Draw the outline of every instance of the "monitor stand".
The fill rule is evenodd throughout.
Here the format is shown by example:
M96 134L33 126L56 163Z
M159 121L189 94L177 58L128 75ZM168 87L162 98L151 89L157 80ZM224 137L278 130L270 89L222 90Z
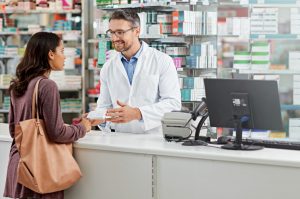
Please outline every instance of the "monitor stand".
M242 142L242 123L246 121L248 121L248 119L245 119L243 116L242 118L235 120L236 126L236 138L234 142L232 143L227 144L222 146L221 148L225 149L234 150L259 150L264 148L262 146L250 145L243 145Z

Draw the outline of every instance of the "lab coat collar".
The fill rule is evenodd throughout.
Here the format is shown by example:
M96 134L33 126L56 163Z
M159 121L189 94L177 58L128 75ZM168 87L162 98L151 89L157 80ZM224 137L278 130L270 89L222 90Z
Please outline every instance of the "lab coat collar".
M141 60L145 59L145 55L147 52L147 51L149 48L148 44L146 42L142 41L142 49L139 55L139 59L136 66L135 71L133 76L132 85L130 85L126 71L121 60L122 56L122 53L120 52L118 52L117 60L116 60L118 68L121 72L125 79L127 80L128 84L129 87L134 85L135 80L134 80L136 75L137 76L141 69L142 65L142 64Z
M143 45L144 45L141 41L141 45L139 49L136 53L131 59L133 59L133 58L137 60L138 60L138 59L140 56L143 50ZM127 60L127 58L121 53L120 52L121 56L121 61L122 59L128 62L131 60Z

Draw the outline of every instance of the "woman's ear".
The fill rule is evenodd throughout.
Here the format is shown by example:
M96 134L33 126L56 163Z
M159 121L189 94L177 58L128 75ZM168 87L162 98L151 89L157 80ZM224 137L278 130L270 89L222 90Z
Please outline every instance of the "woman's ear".
M49 60L53 60L54 59L54 55L53 51L50 50L48 54L48 56Z

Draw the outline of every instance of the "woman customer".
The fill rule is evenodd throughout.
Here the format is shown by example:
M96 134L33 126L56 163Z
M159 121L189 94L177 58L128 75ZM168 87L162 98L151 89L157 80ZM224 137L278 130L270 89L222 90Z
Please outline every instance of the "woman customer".
M84 117L78 125L65 125L62 116L60 105L60 95L56 83L48 78L51 71L59 71L63 70L65 57L64 52L64 46L62 41L56 34L45 32L40 32L33 35L29 41L23 58L17 67L16 72L16 78L12 80L9 90L11 99L9 115L9 130L12 138L14 138L14 132L15 124L21 121L27 120L32 118L32 114L31 110L33 90L37 80L42 79L39 84L38 95L38 107L40 119L44 119L47 135L50 141L58 143L70 143L75 141L84 136L87 132L91 130L91 122ZM65 197L63 191L45 194L39 194L25 187L17 182L17 169L20 157L14 140L13 140L10 152L4 196L12 198L24 198L61 199Z

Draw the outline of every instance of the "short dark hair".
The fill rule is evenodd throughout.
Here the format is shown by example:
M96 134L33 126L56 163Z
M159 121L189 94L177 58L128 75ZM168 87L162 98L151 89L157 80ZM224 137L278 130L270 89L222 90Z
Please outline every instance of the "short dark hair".
M139 27L140 25L140 19L138 15L135 11L123 9L119 9L119 10L114 11L110 18L109 21L114 20L114 19L118 20L120 19L125 20L131 23L133 27Z
M27 45L24 56L21 61L18 65L16 69L16 78L12 80L9 90L12 91L14 95L18 97L23 95L27 89L29 82L35 77L43 75L47 72L51 70L51 67L49 63L48 54L50 50L54 52L59 45L61 40L59 36L53 33L47 32L38 32L31 37Z

